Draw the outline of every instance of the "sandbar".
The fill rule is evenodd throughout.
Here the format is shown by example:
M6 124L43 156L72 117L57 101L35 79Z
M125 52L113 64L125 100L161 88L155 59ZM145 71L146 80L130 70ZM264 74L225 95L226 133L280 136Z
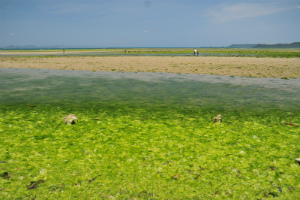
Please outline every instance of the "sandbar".
M245 57L222 57L172 56L103 56L98 57L86 56L58 56L56 57L0 57L0 68L19 68L42 69L73 70L104 71L135 72L159 72L176 73L199 74L206 74L223 75L235 76L258 77L289 78L300 78L300 58L267 58Z

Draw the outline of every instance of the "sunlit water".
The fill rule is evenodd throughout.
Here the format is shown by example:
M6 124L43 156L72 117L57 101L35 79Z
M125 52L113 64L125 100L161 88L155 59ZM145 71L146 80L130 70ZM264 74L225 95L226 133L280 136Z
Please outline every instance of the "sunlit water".
M101 72L58 70L24 69L8 69L2 68L0 71L0 105L19 104L80 104L93 103L97 104L106 103L116 103L137 106L166 106L211 108L219 110L230 109L277 109L291 111L296 110L300 110L300 79L257 78L234 77L228 76L206 75L181 74L163 73L148 73L140 72L136 73L114 72Z

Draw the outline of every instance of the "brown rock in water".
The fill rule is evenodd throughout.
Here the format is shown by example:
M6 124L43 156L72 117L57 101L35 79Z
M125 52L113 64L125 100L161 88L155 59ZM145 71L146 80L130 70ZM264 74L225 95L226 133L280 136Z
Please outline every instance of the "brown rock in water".
M213 122L216 123L221 123L222 122L222 118L220 114L219 115L213 118Z
M78 119L75 114L71 114L66 116L63 118L64 123L69 124L67 125L74 124L75 124L75 120L79 120Z

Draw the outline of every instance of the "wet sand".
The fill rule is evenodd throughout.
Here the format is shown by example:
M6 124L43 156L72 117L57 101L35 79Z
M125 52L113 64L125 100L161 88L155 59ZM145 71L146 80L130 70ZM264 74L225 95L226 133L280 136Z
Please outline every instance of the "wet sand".
M140 72L161 72L176 73L199 74L209 74L222 75L256 77L292 78L300 78L300 58L266 58L244 57L196 57L190 56L186 57L156 56L120 56L116 57L112 56L102 57L89 57L72 56L68 57L0 57L0 68L19 68L42 69L73 70L104 71Z

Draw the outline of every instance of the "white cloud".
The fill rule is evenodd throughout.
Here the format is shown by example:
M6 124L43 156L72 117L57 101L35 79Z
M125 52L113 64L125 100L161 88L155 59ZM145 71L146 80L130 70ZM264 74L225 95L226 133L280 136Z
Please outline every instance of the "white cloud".
M9 33L10 36L14 36L16 34L12 33Z
M287 9L285 8L279 8L275 7L270 4L250 3L239 3L241 4L229 5L219 5L216 9L212 10L208 13L212 20L216 22L227 22L246 19L252 18L269 15L275 13L285 10Z
M147 30L142 31L145 33L150 32Z

